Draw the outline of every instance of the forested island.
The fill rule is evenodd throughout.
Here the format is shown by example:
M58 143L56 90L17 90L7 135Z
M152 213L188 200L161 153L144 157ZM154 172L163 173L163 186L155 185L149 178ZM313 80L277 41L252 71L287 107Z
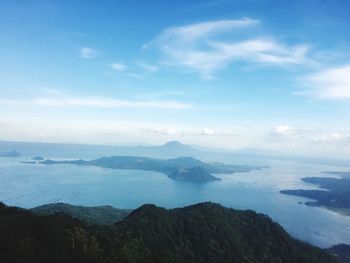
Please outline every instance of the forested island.
M171 159L160 159L143 157L125 156L114 156L112 157L105 157L89 161L85 160L52 160L48 159L39 163L48 165L59 164L91 165L101 167L115 169L131 169L160 172L165 174L170 178L177 180L196 182L205 182L221 180L212 174L224 174L242 172L248 172L252 170L266 168L261 166L235 165L230 165L219 163L206 163L191 157L182 157Z
M325 207L331 210L350 216L350 172L335 172L331 171L326 173L340 176L342 178L315 177L309 177L300 179L307 183L318 185L320 189L312 190L296 189L298 190L283 190L279 192L290 195L300 196L316 200L312 201L305 202L306 205L313 206L320 206Z
M166 209L151 205L144 205L130 213L123 219L114 224L106 225L87 224L69 215L75 209L71 207L66 213L56 213L48 215L39 215L27 210L14 207L9 207L0 202L0 252L1 262L22 263L22 262L51 263L110 263L114 262L129 263L162 263L166 262L207 263L215 262L230 263L234 262L241 263L337 263L336 258L322 250L290 237L279 224L275 223L268 217L249 210L245 211L229 209L213 203L202 203L182 208L172 209ZM53 207L43 207L42 211Z

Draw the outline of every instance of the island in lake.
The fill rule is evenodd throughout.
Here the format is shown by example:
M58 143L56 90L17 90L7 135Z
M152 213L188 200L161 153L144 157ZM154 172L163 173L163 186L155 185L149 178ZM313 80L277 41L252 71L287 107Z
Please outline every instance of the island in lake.
M41 161L45 160L45 158L41 156L36 156L31 159L37 161Z
M252 170L266 168L261 166L235 165L230 165L219 163L206 163L191 157L181 157L173 159L160 159L143 157L125 156L114 156L112 157L105 157L89 161L85 160L52 160L48 159L39 163L48 165L59 164L89 165L114 169L131 169L160 172L165 174L171 179L194 182L205 182L221 180L212 174L227 174L241 172L248 172Z
M30 160L32 161L22 161L19 163L26 164L35 164L41 161L45 160L45 158L40 156L35 156L37 157L34 157Z
M326 173L340 176L342 178L314 177L309 177L300 179L307 183L318 185L320 189L312 190L296 189L298 190L283 190L279 192L290 195L300 196L316 200L312 201L305 202L306 205L313 206L321 206L342 214L350 216L350 172L335 172L331 171Z

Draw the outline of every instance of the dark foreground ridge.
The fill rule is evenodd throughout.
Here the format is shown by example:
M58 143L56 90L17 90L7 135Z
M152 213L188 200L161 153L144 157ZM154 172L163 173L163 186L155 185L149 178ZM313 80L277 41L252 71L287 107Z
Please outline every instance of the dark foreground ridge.
M62 160L64 161L46 160L39 163L48 165L59 164L91 165L101 167L115 169L132 169L161 172L165 174L170 178L177 180L188 181L197 183L214 181L216 180L221 180L211 174L220 174L240 172L248 172L255 169L260 169L265 167L242 165L230 165L219 163L206 163L191 157L181 157L173 159L160 159L144 157L126 156L114 156L110 157L105 157L89 161L83 160Z
M69 215L73 218L78 219L83 222L88 224L107 225L115 223L125 218L132 210L126 209L118 209L111 206L98 206L94 207L76 206L71 205L63 203L53 203L40 206L30 209L30 211L36 214L41 215L51 215L59 213Z
M333 246L330 248L326 249L326 251L336 256L340 263L349 263L350 261L350 245L343 244L339 244L334 246Z
M57 214L44 216L34 214L27 210L6 206L0 202L0 252L1 262L8 263L26 262L77 263L124 262L151 263L184 262L209 263L213 262L266 263L282 262L287 263L310 263L337 262L335 258L322 250L292 238L284 231L282 227L266 216L250 211L241 211L225 208L215 203L203 203L183 208L169 210L151 205L144 205L130 213L126 218L113 225L87 225L78 220L63 214Z

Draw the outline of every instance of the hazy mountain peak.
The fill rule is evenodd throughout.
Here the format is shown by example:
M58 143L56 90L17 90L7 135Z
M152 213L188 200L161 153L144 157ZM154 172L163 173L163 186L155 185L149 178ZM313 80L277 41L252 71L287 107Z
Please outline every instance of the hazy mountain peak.
M188 147L190 146L181 143L181 142L174 140L172 141L170 141L164 144L163 146L170 147Z

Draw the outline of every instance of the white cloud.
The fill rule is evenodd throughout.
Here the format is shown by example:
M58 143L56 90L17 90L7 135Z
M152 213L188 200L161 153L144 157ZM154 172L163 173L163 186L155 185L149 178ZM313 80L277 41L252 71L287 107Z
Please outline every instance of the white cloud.
M280 133L278 134L287 132L292 129L291 128L288 124L282 124L284 125L280 125L276 127L274 132L276 133Z
M114 99L102 97L64 97L60 98L46 97L44 98L36 98L28 100L18 100L0 99L0 102L4 102L8 105L24 105L54 107L90 107L111 109L116 108L143 108L166 109L171 109L175 110L188 109L193 105L174 101L145 101L123 100Z
M228 129L220 129L220 131L209 128L204 128L200 130L196 129L195 130L181 133L182 136L190 136L201 137L205 136L216 137L223 137L230 136L237 137L237 134L229 131L226 130Z
M331 133L322 134L318 136L315 136L313 139L314 142L327 142L325 143L335 142L350 143L350 132L346 133L347 132L329 132Z
M293 127L288 124L281 124L274 128L274 129L269 135L269 140L274 141L295 141L308 139L306 140L312 140L314 136L320 132L319 130L308 128Z
M21 101L19 101L14 99L0 98L0 104L4 106L7 105L18 105L22 104Z
M128 68L127 67L125 64L121 63L115 63L111 65L112 69L114 70L123 72L124 71Z
M284 141L304 143L350 143L350 132L344 131L337 131L298 127L292 127L287 124L279 125L269 134L269 141Z
M154 135L175 135L177 133L176 129L170 128L146 128L148 129L144 129L143 132L147 134Z
M97 50L96 50L92 48L86 47L80 49L80 56L85 59L89 59L94 58L96 57L98 53Z
M140 99L147 100L151 100L169 98L180 97L184 97L188 94L187 93L182 91L176 90L161 90L163 91L150 92L137 94L136 97Z
M300 93L315 97L321 99L329 100L350 99L350 65L346 65L341 67L332 68L316 73L312 74L308 76L303 79L304 84L308 90Z
M169 65L178 66L186 68L196 72L204 79L210 79L216 71L222 69L235 62L241 62L268 65L281 66L293 64L300 64L309 62L306 56L309 48L305 45L300 45L290 46L279 42L272 38L260 37L250 37L242 38L245 34L242 30L258 25L260 21L252 19L246 18L239 20L223 20L206 22L166 29L153 41L143 46L146 48L150 46L158 46L163 56L163 62ZM226 38L222 38L224 32Z
M151 127L153 128L148 128L143 130L144 133L151 135L166 135L186 137L188 136L191 137L208 137L206 136L214 137L233 136L237 136L237 135L231 132L217 132L212 129L206 128L200 129L193 127L176 127L178 128L170 127Z
M183 42L192 43L197 40L201 38L208 38L209 36L225 32L225 31L229 31L235 28L242 28L251 26L259 24L258 20L248 18L238 20L223 20L203 22L190 25L169 28L164 31L160 37L160 39L165 40L172 40L174 39L179 42Z
M144 62L139 61L135 63L137 64L137 65L148 72L153 73L158 71L158 67L155 66Z
M211 129L207 128L206 128L201 131L201 135L206 135L211 136L215 135L215 131Z
M308 47L304 45L294 46L289 47L272 39L254 39L235 43L214 43L215 46L229 57L231 58L240 59L253 62L269 64L276 65L295 64L299 64L307 61L305 57L308 50Z

